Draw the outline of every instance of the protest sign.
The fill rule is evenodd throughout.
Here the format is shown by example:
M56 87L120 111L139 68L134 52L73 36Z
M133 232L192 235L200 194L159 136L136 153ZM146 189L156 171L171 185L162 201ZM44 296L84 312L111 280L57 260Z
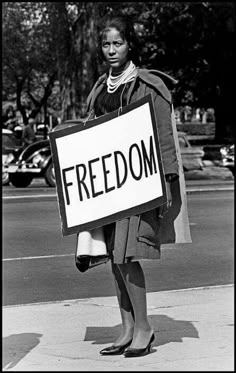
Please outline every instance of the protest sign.
M78 125L74 121L73 125L51 132L49 136L52 150L57 189L57 193L62 227L63 236L73 234L84 230L88 230L158 207L166 202L166 191L158 137L156 121L151 93L143 98L123 108L122 112L116 111Z

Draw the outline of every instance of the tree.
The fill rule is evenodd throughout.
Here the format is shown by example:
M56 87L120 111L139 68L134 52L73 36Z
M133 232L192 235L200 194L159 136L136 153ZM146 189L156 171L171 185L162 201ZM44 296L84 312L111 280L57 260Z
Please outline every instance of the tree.
M233 136L234 121L233 108L233 88L232 79L234 75L233 62L233 49L235 6L233 2L166 2L145 3L145 9L140 15L140 35L143 41L142 64L149 68L156 68L166 72L175 77L179 82L174 91L175 105L188 104L207 108L212 106L215 110L216 122L216 140L221 142Z
M98 77L99 73L99 67L97 61L96 40L97 42L97 28L96 21L102 17L109 8L108 3L80 2L74 2L66 3L56 2L51 4L51 14L50 18L57 36L57 41L55 47L57 58L58 76L60 84L61 90L62 119L71 119L86 116L86 99L91 88Z
M216 117L216 141L222 141L233 135L234 118L233 113L233 91L232 78L234 73L233 62L234 13L234 2L67 2L20 2L12 3L4 3L3 11L3 96L10 92L17 92L18 107L23 111L20 99L24 96L34 104L33 116L44 105L51 100L53 84L58 78L59 86L57 105L61 110L61 119L70 119L84 116L87 96L98 76L103 70L103 66L98 66L96 49L98 30L98 22L104 15L121 13L133 16L140 43L140 67L158 69L170 74L180 82L173 90L174 106L185 104L201 107L214 107Z
M91 6L92 3L80 3L52 2L47 4L47 8L50 24L55 40L54 47L54 51L56 58L57 73L60 89L61 120L72 119L84 116L85 97L88 93L87 89L89 83L95 79L97 67L93 60L96 60L94 39L90 36L93 32L94 20L96 17L96 5Z
M3 5L3 69L3 98L7 100L8 94L16 94L17 109L21 112L25 125L28 121L28 117L26 113L26 108L30 103L33 108L30 114L31 117L35 117L46 103L52 89L56 76L56 59L52 52L53 48L53 40L49 27L47 15L44 3L13 2L4 2Z

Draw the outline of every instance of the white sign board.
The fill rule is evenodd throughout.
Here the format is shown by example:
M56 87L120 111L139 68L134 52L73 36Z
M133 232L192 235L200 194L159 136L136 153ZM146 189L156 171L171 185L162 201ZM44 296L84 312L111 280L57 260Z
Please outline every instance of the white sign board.
M50 133L50 139L56 178L59 206L62 223L62 234L67 235L90 229L113 222L122 218L143 212L164 204L166 200L165 185L159 147L157 128L151 94L144 98L123 108L122 113L118 116L118 111L113 112L85 123L71 126Z

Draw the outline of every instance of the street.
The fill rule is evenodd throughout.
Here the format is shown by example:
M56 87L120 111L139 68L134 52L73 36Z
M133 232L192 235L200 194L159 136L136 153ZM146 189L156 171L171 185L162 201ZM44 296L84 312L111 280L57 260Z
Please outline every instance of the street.
M110 269L110 263L98 267L81 274L76 268L74 263L75 243L75 236L62 237L57 202L51 188L43 189L26 188L20 191L10 187L5 189L4 195L13 197L8 199L3 199L3 305L12 305L51 301L90 298L88 297L111 296L116 294ZM188 197L189 219L193 244L178 245L174 247L168 246L163 247L161 260L153 261L144 261L143 266L146 276L147 292L152 292L215 285L233 284L233 191L211 191L213 192L189 193Z

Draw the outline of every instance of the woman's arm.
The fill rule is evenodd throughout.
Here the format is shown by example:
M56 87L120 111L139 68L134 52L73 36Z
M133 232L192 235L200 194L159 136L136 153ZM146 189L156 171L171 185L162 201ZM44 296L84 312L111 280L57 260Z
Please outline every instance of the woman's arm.
M153 94L154 102L154 106L156 118L159 137L160 148L162 157L164 172L168 181L172 181L178 174L178 164L175 143L173 135L172 123L171 114L171 105L163 98L155 92Z

